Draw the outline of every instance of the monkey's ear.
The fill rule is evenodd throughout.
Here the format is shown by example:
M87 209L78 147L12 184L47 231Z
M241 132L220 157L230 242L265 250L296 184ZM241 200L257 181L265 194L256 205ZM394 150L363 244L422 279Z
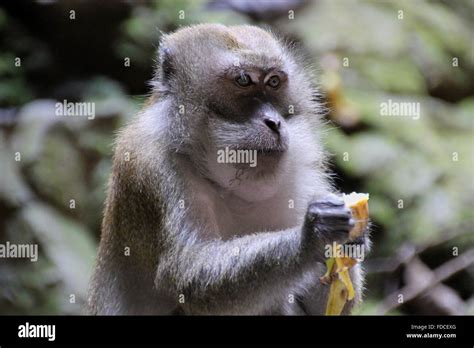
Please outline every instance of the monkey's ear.
M175 68L173 64L173 55L171 49L162 44L159 49L159 74L158 74L160 81L165 85L169 83L171 76L175 73Z

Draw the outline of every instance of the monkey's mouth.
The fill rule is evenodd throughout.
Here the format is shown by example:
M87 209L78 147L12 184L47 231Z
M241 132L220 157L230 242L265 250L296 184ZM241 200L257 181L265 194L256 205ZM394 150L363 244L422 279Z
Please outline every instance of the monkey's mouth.
M271 156L276 155L280 155L287 151L283 148L272 148L270 149L258 149L256 150L258 155L267 155Z
M263 146L259 144L259 145L255 146L249 145L246 146L233 148L234 151L249 151L254 153L258 156L270 156L268 157L277 156L275 157L280 156L284 154L288 149L288 147L286 143L280 142L276 144L267 144Z
M288 147L286 143L278 143L273 146L260 148L255 149L258 156L262 156L267 157L267 156L272 157L277 157L281 156L287 151Z
M284 154L288 149L288 143L282 139L277 140L271 139L273 141L263 141L259 144L247 144L246 149L253 151L258 155L267 156L278 156Z

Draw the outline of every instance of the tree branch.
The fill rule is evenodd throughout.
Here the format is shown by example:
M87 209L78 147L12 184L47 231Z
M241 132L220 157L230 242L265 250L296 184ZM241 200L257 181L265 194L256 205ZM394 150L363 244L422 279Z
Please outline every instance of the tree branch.
M415 298L425 291L444 281L456 273L466 268L472 264L474 264L474 248L473 248L445 263L440 266L433 271L431 279L428 281L408 284L399 290L392 293L384 299L375 312L381 316L403 304L398 301L399 294L403 296L403 303L405 303ZM409 263L406 267L410 267Z

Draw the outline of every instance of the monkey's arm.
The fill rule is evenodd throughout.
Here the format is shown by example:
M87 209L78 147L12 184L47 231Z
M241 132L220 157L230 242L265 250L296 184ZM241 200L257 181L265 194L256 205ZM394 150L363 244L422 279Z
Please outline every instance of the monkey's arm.
M300 269L312 261L305 249L300 228L297 228L278 232L266 233L260 233L227 241L217 241L195 242L191 245L184 245L177 250L171 251L161 259L166 261L159 264L157 279L157 285L163 281L174 284L177 299L181 293L185 298L184 307L192 313L232 313L235 308L246 308L257 312L264 296L271 298L276 295L273 286L282 286L282 282L289 281L300 273Z
M205 241L189 234L191 238L173 243L174 247L160 257L156 281L157 287L170 286L169 290L175 292L175 296L184 295L184 308L189 313L235 313L238 308L257 313L278 297L280 301L285 300L289 295L282 292L286 288L307 269L323 259L324 246L333 241L340 241L346 239L351 226L350 215L342 205L334 206L325 201L310 204L303 226L276 232L263 232L236 238L228 241L217 240Z

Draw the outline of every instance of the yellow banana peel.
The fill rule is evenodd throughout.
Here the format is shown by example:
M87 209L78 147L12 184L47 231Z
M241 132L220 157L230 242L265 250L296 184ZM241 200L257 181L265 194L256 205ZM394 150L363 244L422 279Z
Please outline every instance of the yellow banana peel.
M355 296L355 291L351 280L349 271L353 266L357 264L357 260L349 257L333 257L326 260L327 271L319 280L324 284L330 284L328 300L325 315L340 315L347 301L353 300ZM368 203L369 195L354 192L348 195L343 195L344 201L347 207L351 209L355 224L354 228L350 232L350 239L354 239L361 235L367 226L368 220ZM343 247L340 245L334 245L332 255L339 255L337 249Z

